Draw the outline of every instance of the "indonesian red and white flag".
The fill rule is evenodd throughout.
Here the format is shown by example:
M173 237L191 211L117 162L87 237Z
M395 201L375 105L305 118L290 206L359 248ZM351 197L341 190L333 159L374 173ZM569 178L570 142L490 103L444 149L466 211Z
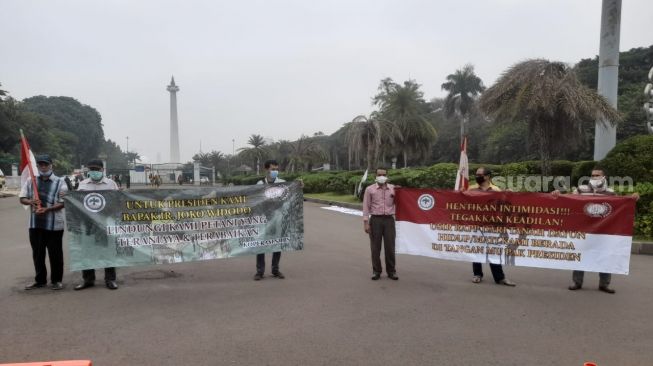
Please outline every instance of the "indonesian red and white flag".
M464 191L468 189L469 185L468 171L469 171L467 152L466 153L467 143L467 137L465 136L461 145L461 152L459 165L455 187L455 191Z
M23 187L30 178L34 187L36 184L34 177L36 172L38 172L37 165L33 154L30 148L26 138L21 130L20 132L21 136L21 159L19 168L21 173L21 187ZM35 197L38 198L38 190L34 189Z

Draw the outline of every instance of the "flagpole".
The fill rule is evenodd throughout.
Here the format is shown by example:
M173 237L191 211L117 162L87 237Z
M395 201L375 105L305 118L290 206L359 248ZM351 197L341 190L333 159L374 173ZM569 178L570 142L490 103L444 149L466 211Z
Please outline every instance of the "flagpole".
M21 137L21 143L22 147L26 153L26 155L28 160L27 164L30 177L32 183L33 195L36 199L38 203L37 204L37 208L40 209L42 208L38 191L37 183L36 182L34 173L32 167L31 161L29 161L29 149L27 141L25 137L22 129L19 129Z

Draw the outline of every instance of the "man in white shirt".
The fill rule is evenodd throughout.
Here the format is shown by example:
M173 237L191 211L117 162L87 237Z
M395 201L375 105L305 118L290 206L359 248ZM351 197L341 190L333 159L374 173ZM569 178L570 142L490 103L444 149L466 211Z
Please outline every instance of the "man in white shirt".
M103 162L100 160L91 160L87 165L89 172L89 177L85 179L79 184L78 191L90 191L113 190L119 190L117 184L112 180L106 177L104 174ZM95 280L95 269L82 270L83 279L83 283L77 285L73 290L82 290L86 288L94 286ZM116 272L115 267L104 268L105 274L105 284L108 289L114 290L118 288L116 281Z

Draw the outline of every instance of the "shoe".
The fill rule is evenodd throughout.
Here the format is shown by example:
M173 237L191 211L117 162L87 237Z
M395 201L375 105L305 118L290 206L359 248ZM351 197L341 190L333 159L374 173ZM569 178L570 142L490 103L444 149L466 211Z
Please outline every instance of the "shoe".
M480 283L482 281L482 277L480 276L474 276L472 280L473 283Z
M116 281L106 281L105 284L107 288L111 290L115 290L118 289L118 285L117 285Z
M396 281L397 280L399 279L397 275L394 273L390 273L392 274L388 274L388 278L389 278Z
M82 290L87 288L95 286L93 282L83 282L83 283L76 285L74 288L75 291Z
M51 289L54 290L62 290L64 287L62 283L63 282L56 282L52 284Z
M280 272L274 272L276 273L272 273L272 276L279 279L283 279L286 277Z
M375 274L370 278L375 281L380 279L380 274Z
M613 294L617 291L613 289L608 287L609 286L599 286L599 290L603 292L610 293L608 294Z
M571 285L567 288L572 291L579 290L583 287L581 286L583 285L575 283Z
M263 279L264 277L264 275L260 273L256 273L254 277L254 278L255 281L259 281Z
M499 280L499 284L512 287L516 286L516 283L515 283L508 279L504 279L500 281Z
M46 284L36 283L36 282L29 285L27 285L23 288L26 290L31 290L39 288L42 288L46 286Z

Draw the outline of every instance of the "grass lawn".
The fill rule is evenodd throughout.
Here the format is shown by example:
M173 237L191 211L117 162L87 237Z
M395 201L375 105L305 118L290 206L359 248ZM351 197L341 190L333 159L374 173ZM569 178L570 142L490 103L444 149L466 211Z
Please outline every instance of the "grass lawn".
M357 198L350 194L342 194L330 192L324 193L316 193L304 194L304 197L313 198L337 202L360 204L362 203Z

